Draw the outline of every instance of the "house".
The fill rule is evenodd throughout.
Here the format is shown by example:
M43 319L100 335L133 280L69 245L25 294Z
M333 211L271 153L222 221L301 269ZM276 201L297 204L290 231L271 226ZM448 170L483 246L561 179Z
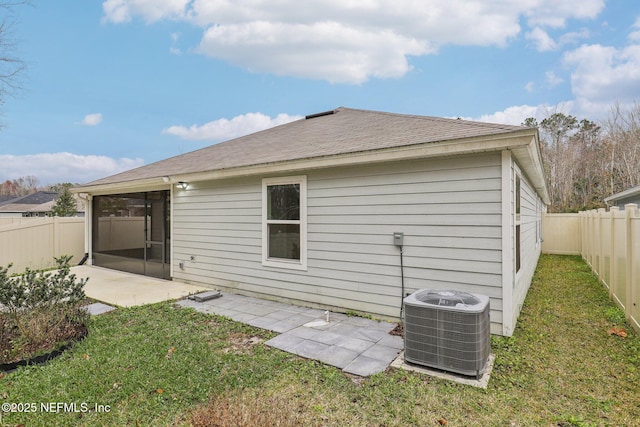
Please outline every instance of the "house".
M3 202L0 200L0 217L40 217L51 216L51 210L58 196L58 192L38 191L25 196L9 198L5 198Z
M87 200L87 248L92 264L197 284L227 291L341 311L353 310L384 318L398 319L403 295L418 289L455 289L489 295L491 302L491 329L494 334L511 335L541 251L541 216L549 204L536 129L450 119L340 108L94 181L73 190ZM394 233L402 233L402 252L394 243Z
M58 199L59 193L52 191L38 191L27 195L18 197L8 196L0 196L0 218L5 217L48 217L53 216L52 210ZM84 206L82 201L75 196L78 209L76 216L84 216Z
M636 186L610 196L604 199L605 203L609 206L618 206L621 210L624 209L625 205L632 203L640 205L640 186Z

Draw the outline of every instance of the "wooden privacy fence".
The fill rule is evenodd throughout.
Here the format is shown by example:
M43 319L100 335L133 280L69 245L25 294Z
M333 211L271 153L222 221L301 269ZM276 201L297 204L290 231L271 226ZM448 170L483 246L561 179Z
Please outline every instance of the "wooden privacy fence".
M624 210L612 206L608 212L604 208L580 213L580 227L582 235L582 245L581 254L608 289L611 297L625 312L630 323L640 332L640 213L636 204L626 204Z
M28 267L32 269L44 269L54 267L55 263L54 257L58 257L62 255L73 255L72 264L80 261L84 253L84 218L79 217L67 218L54 217L35 219L16 224L0 226L0 266L5 267L10 263L14 263L9 273L20 273Z

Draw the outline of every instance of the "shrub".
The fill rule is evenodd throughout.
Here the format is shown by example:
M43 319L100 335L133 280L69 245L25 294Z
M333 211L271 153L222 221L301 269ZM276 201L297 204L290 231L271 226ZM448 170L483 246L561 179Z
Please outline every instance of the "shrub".
M58 269L52 272L39 271L28 269L18 276L11 277L7 274L11 264L6 268L0 267L0 324L4 328L0 338L1 358L2 363L43 350L65 344L66 338L78 335L78 328L82 327L88 318L88 314L79 304L85 299L84 286L88 279L77 279L76 274L70 274L70 264L71 256L64 256L55 259Z

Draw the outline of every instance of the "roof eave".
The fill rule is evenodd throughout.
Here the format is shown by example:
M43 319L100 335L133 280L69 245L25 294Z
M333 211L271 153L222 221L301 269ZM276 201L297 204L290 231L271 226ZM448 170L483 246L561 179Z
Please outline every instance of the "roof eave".
M612 195L604 199L605 203L614 202L618 200L623 199L629 197L640 195L640 186L637 186Z
M93 185L83 185L74 187L69 190L73 193L103 194L102 195L133 192L152 191L166 190L170 189L172 182L163 180L164 177L152 177L150 178L140 179L136 180Z
M537 132L533 129L524 129L519 131L436 142L420 143L406 146L286 161L191 173L160 176L131 181L75 187L72 191L76 193L102 194L169 189L172 185L181 181L194 182L248 176L286 173L340 166L355 166L364 164L434 157L438 157L494 151L511 150L525 172L536 188L545 203L550 203L545 183L537 139Z

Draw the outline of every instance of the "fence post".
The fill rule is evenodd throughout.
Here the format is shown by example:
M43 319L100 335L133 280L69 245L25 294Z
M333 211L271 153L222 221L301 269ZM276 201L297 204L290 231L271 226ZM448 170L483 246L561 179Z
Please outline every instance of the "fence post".
M607 210L603 208L599 208L597 211L598 227L599 236L598 237L598 250L599 254L598 269L598 275L601 281L609 288L609 284L604 281L604 255L603 222L603 217Z
M615 295L615 288L616 282L615 278L616 266L616 261L615 250L616 246L615 231L615 219L616 215L619 211L619 207L615 206L611 206L609 211L610 223L610 251L609 274L609 290L611 296Z
M591 249L592 239L590 226L590 216L589 211L581 212L581 231L583 238L583 258L588 262L589 266L593 269L593 261L591 255Z
M631 320L633 300L632 289L634 285L633 268L634 263L633 245L632 225L631 218L636 217L638 208L637 204L630 203L625 205L625 220L626 244L626 279L627 277L626 286L626 298L625 311L626 317L631 325Z
M59 217L54 215L53 220L53 254L54 258L56 258L60 256L60 224Z

